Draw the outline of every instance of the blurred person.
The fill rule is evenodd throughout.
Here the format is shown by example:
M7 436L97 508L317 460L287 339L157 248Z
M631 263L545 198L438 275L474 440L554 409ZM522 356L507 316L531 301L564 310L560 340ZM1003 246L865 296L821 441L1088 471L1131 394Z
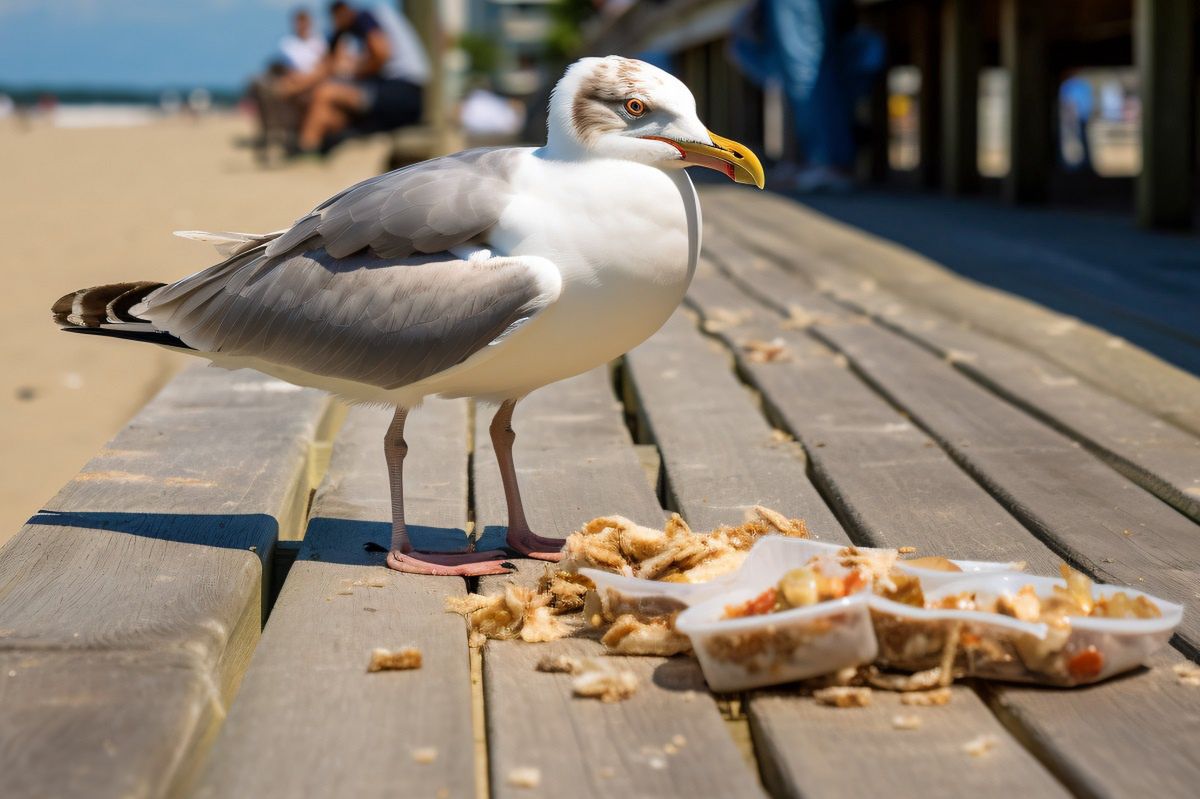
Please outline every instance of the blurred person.
M1093 89L1091 83L1083 76L1075 75L1064 80L1059 89L1060 134L1061 138L1060 155L1064 165L1069 171L1082 171L1091 166L1091 155L1088 136L1088 125L1094 110Z
M429 62L419 39L409 23L388 5L381 5L371 11L361 10L342 0L335 0L329 8L333 29L329 42L329 50L318 67L304 77L289 81L287 92L296 93L311 90L311 96L299 134L297 151L300 155L326 151L351 129L357 133L384 131L415 123L421 118L423 89L429 77ZM339 77L335 55L346 38L357 44L358 54L349 77Z
M328 51L327 41L314 27L311 14L307 9L301 8L292 13L292 32L281 39L278 46L279 62L290 72L306 74L316 69Z
M260 133L257 145L260 160L266 161L268 148L274 143L285 150L294 149L307 99L304 92L287 92L288 80L301 79L319 67L328 50L325 38L316 31L311 14L307 9L299 8L291 14L292 31L280 39L276 53L265 72L252 81L248 94L254 101L260 124Z
M758 0L743 16L734 34L732 56L746 74L758 83L779 82L787 96L795 118L795 126L805 165L792 179L795 188L802 191L844 191L853 187L853 171L856 159L854 112L856 102L869 86L869 80L883 64L882 42L878 36L854 28L854 8L850 0Z

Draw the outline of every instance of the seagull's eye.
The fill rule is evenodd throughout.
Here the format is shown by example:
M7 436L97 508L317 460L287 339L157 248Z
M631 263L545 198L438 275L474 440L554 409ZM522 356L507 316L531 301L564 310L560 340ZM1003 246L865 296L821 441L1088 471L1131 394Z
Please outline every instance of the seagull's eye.
M642 100L635 98L631 98L625 101L624 106L625 111L631 116L636 118L644 115L647 109L645 104Z

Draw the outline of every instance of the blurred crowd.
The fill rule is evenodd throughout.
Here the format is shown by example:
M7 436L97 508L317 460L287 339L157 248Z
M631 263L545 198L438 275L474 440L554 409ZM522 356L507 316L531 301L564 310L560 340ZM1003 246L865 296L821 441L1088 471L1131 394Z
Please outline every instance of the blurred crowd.
M267 70L253 81L250 92L261 121L261 153L278 144L291 158L324 154L349 137L390 130L417 123L422 117L423 97L430 74L429 57L411 24L392 4L382 3L367 9L339 0L328 5L328 33L322 35L310 11L301 8L291 14L291 31L282 38Z

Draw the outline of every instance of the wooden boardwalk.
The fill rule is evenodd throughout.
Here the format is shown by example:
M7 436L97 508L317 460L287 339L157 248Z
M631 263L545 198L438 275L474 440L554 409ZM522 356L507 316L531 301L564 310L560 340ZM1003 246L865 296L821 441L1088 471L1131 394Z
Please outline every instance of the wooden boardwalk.
M687 303L660 333L615 365L536 392L516 410L517 458L532 524L541 534L564 536L593 516L617 512L650 524L676 509L699 529L740 519L759 503L805 518L817 537L966 557L1027 561L1035 572L1052 573L1062 558L1098 579L1128 584L1190 605L1179 634L1151 669L1078 691L961 683L948 707L920 709L921 730L893 730L898 698L879 694L870 708L837 711L785 689L714 698L691 658L625 658L642 683L634 698L614 705L572 698L569 677L533 672L544 653L600 654L591 637L540 644L493 642L473 653L461 618L442 612L445 597L502 590L507 576L467 581L399 575L382 566L389 496L379 442L389 414L369 409L340 410L321 395L244 373L194 369L175 380L0 553L0 756L6 796L688 797L813 796L1193 796L1200 781L1200 689L1181 682L1171 668L1200 654L1200 383L1105 333L970 282L774 196L706 189L705 252ZM505 506L483 416L464 401L432 401L412 418L406 495L415 539L444 544L501 535ZM420 671L367 674L370 649L416 644L425 654ZM745 346L755 340L781 343L783 357L762 363ZM984 733L997 740L987 757L970 757L961 746ZM512 770L540 768L538 788L510 784ZM534 580L542 567L522 562L515 580ZM435 750L433 762L417 762L418 749Z

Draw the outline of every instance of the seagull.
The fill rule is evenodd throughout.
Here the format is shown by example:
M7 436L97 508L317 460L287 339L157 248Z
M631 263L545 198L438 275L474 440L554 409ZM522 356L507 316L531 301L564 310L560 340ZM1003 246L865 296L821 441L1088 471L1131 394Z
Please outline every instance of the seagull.
M696 269L701 243L701 209L686 166L713 168L738 183L764 186L762 165L749 148L706 130L688 87L668 73L639 60L612 56L578 60L567 69L551 95L545 146L475 149L426 161L363 181L335 195L285 229L267 234L180 232L183 237L213 242L226 260L174 283L127 282L82 289L60 298L51 312L65 331L137 340L185 351L228 369L251 368L297 385L322 389L355 403L381 404L396 409L383 441L392 499L392 538L386 564L399 572L473 576L506 572L510 555L557 561L563 542L533 533L524 514L513 458L512 414L518 401L539 387L577 375L617 358L655 333L680 304ZM415 551L406 530L403 498L404 428L408 414L428 396L464 397L499 406L489 427L506 497L508 524L504 551L435 553Z

